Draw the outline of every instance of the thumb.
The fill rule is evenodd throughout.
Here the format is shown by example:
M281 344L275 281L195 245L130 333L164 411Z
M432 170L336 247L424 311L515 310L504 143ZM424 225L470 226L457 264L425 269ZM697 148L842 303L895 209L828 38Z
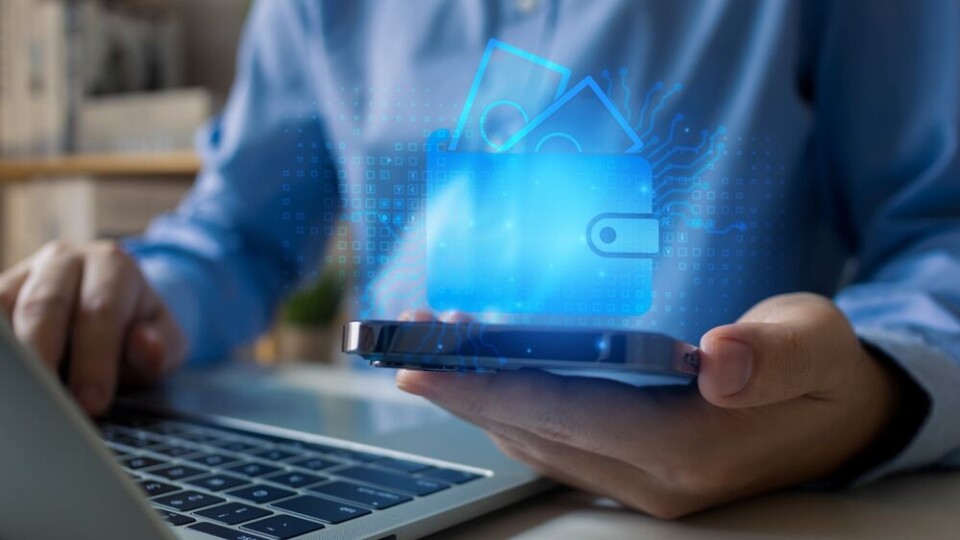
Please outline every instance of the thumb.
M185 354L184 338L167 311L150 321L141 321L132 325L126 336L125 351L125 360L123 368L123 383L128 384L139 385L152 383L179 367L183 362Z
M862 353L855 333L843 314L827 298L806 294L773 297L759 304L734 324L714 328L701 339L701 364L698 384L702 396L713 405L730 408L759 406L793 399L807 395L824 396L842 383Z

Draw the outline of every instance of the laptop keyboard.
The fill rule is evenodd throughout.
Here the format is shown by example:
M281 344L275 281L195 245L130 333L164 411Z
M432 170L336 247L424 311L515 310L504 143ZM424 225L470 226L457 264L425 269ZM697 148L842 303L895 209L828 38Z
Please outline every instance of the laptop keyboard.
M346 445L313 443L222 426L210 426L189 420L158 418L123 413L114 415L98 423L101 435L120 463L139 484L162 518L172 527L185 527L218 538L234 540L281 539L294 538L434 494L482 477L473 473L390 456L385 452L352 449Z

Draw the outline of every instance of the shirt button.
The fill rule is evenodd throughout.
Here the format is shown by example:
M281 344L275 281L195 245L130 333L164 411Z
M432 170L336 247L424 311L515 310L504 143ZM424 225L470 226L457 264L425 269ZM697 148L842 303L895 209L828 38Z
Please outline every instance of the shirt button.
M522 14L527 15L532 13L537 9L539 4L539 0L517 0L516 7L517 11Z

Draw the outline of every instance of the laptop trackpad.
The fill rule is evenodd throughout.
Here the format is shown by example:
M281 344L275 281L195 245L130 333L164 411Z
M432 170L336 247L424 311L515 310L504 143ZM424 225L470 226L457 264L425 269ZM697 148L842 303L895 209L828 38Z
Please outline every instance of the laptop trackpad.
M188 370L175 376L155 390L123 396L123 402L141 404L190 414L223 416L381 446L394 446L398 440L427 426L451 422L452 416L422 399L399 391L394 384L394 371L364 367L352 368L337 368L312 365L294 365L268 369L246 364L230 364L220 367Z

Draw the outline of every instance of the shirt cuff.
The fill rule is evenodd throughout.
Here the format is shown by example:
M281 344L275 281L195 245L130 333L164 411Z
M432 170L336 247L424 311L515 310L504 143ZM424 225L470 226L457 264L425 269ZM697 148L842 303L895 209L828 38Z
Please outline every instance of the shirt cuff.
M887 356L903 374L909 378L919 390L926 394L929 406L927 414L904 447L891 458L864 472L853 479L852 485L863 484L897 472L912 470L939 463L960 447L960 365L940 350L924 342L920 338L883 329L867 329L857 328L857 332L860 338Z
M149 285L160 297L178 325L185 338L188 362L193 363L197 354L197 346L203 343L200 339L200 307L199 297L184 268L168 255L153 253L148 249L142 247L137 238L124 241L124 247L135 260Z

